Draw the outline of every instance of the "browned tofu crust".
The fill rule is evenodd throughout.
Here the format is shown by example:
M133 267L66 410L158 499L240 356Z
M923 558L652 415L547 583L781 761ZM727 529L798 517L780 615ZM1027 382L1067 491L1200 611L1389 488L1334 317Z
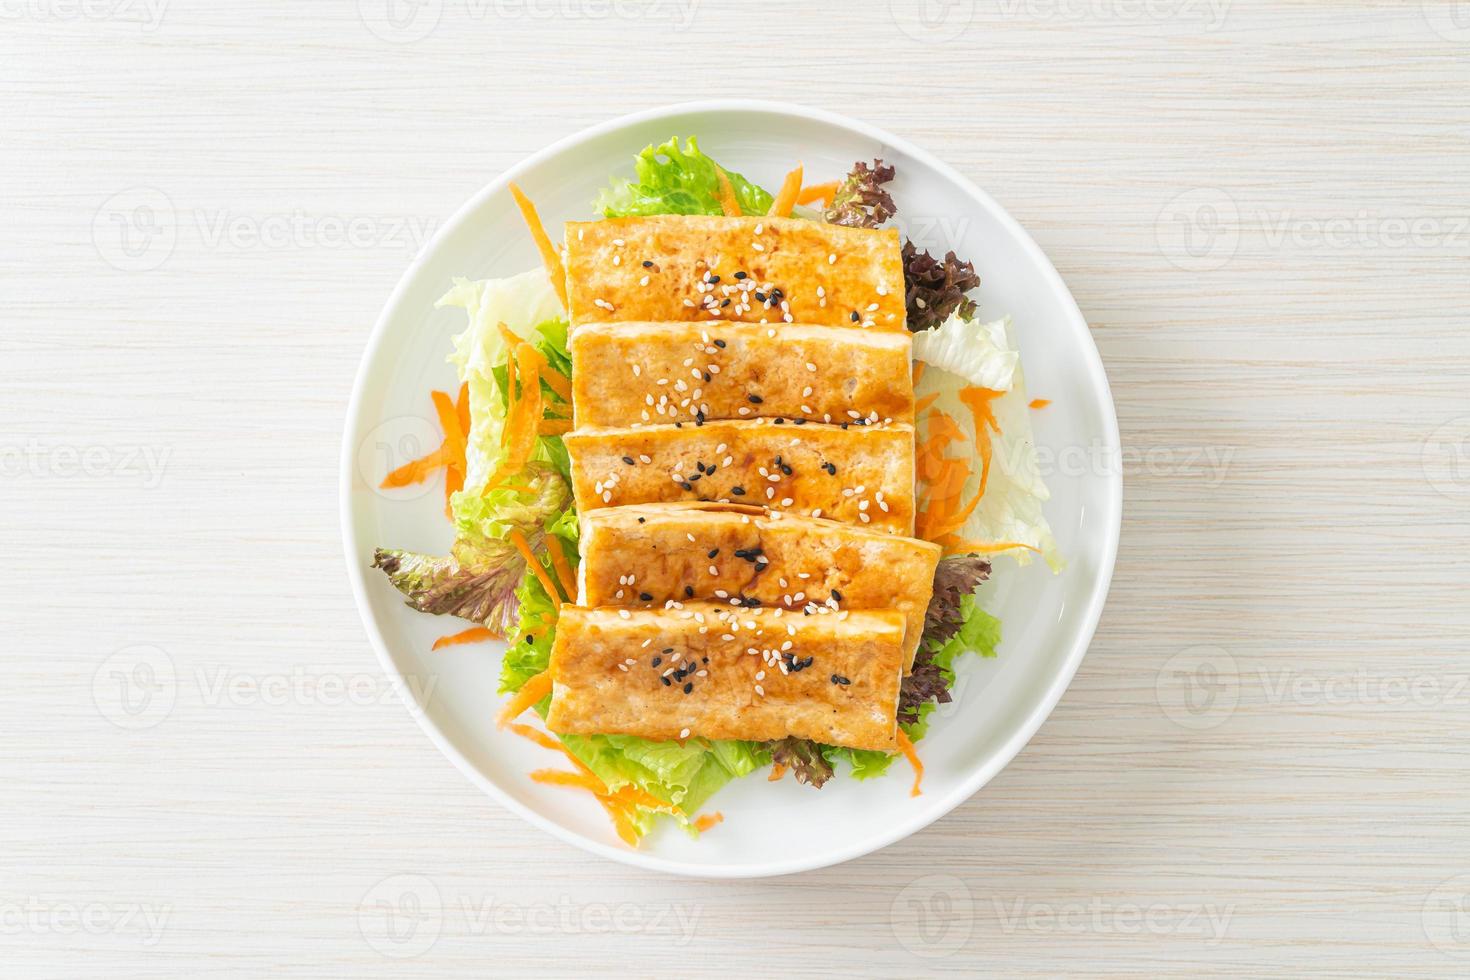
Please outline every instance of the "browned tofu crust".
M661 608L669 601L710 600L726 604L755 602L764 607L782 607L815 616L822 609L895 609L905 616L905 673L910 667L922 634L941 548L938 544L820 519L789 517L773 520L756 508L709 505L657 504L602 508L581 517L579 605Z
M577 429L563 437L571 458L574 495L579 513L622 504L688 501L709 501L761 504L780 512L826 518L898 534L912 534L914 517L914 432L907 423L844 427L816 423L801 425L776 419L607 429Z
M914 421L910 334L805 325L770 327L750 324L638 323L589 323L571 336L575 417L577 426L624 426L704 419L738 419L781 416L833 423L862 418Z
M772 609L736 609L722 605L690 603L681 609L650 610L562 608L551 656L553 698L546 726L555 733L624 734L659 740L690 738L772 740L790 736L855 748L893 751L902 659L903 617L896 611L836 613L808 617Z
M566 223L565 230L569 312L572 325L593 321L793 322L897 331L906 331L905 291L899 234L895 229L858 229L793 218L664 215Z

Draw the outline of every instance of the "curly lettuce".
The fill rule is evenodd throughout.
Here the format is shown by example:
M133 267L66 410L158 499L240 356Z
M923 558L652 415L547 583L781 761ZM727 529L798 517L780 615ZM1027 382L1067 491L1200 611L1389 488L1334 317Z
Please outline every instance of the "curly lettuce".
M669 214L692 215L718 215L723 213L718 198L718 165L700 150L695 138L690 136L682 147L677 136L658 146L649 145L634 158L635 179L614 179L611 186L601 192L594 206L606 218ZM767 214L773 202L773 196L740 174L726 168L725 172L744 214Z

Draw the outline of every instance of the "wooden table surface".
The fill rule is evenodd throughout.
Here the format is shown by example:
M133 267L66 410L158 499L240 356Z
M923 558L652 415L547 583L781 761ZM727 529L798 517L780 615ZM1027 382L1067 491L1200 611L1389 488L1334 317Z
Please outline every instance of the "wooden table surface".
M17 0L0 3L0 488L5 566L0 611L10 681L0 694L0 958L7 976L861 975L1466 975L1470 958L1470 4L1448 0L967 0L825 4L675 0L260 0ZM864 118L927 146L994 194L1050 254L1089 320L1113 385L1127 454L1124 530L1113 589L1091 652L1052 717L1013 763L970 802L917 836L844 866L779 880L725 883L673 879L593 859L525 824L474 789L422 735L379 670L349 595L338 536L337 467L346 399L371 324L415 249L460 203L503 169L558 138L618 114L682 99L724 95L794 100Z

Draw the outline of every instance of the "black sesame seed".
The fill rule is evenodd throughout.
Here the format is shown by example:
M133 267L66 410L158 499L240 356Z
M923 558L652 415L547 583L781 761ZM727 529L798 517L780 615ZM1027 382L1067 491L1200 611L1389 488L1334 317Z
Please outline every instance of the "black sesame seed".
M525 637L525 642L530 643L534 642L534 638L533 634L528 633Z
M665 677L661 677L660 680L664 686L672 686L671 678Z
M766 302L767 298L765 294L758 290L753 292L754 298L759 302Z
M707 554L708 558L712 559L717 557L719 553L720 548L715 548L710 550Z
M657 668L661 665L662 661L662 656L655 656L651 662L651 667Z
M730 306L731 301L729 298L724 298L720 305L722 308ZM718 345L722 347L724 346L722 343Z
M692 483L700 480L703 474L699 473L689 475L688 482Z
M773 424L778 425L784 424L786 420L782 417L776 417Z
M836 600L840 602L842 601L842 596L840 592L835 588L831 590L831 597Z
M715 339L714 342L715 346L722 349L726 348L727 345L725 341L721 339ZM726 302L728 303L728 299Z
M837 471L837 467L832 462L827 462L823 466L830 475L836 475Z
M739 486L735 486L731 488L731 493L736 496L740 496L744 495L746 491L743 487Z
M718 284L720 281L720 275L714 275L709 278L708 282L711 284Z
M860 322L861 317L857 311L853 311L850 315L851 322Z
M737 271L734 275L735 280L742 280L746 278L748 274L743 271Z
M701 410L696 413L696 421L701 424L706 420L705 413Z
M692 682L686 682L683 687L683 691L686 695L692 692L693 688Z
M712 379L711 375L706 371L703 375L703 379L705 383L710 383Z
M708 475L713 475L716 471L718 467L712 465L707 468L706 473Z
M783 474L790 477L793 473L792 467L786 464L782 464L780 468Z
M694 594L693 588L689 586L685 586L684 593L686 598L692 598Z
M652 594L645 592L640 592L639 596L641 601L652 601Z
M763 399L760 395L751 394L747 396L748 401L754 404L759 404L763 403Z
M701 663L707 665L709 662L709 658L706 656L701 658Z
M676 429L682 429L682 423L677 421L674 424L674 425Z
M623 456L622 460L625 464L630 466L635 465L635 461L632 457L628 456Z
M642 517L640 517L636 520L641 524L646 523L646 518Z
M842 675L831 674L831 683L845 686L850 684L850 680Z
M654 263L650 260L644 260L641 265L645 268L651 268Z
M686 481L679 484L683 490L688 491L692 491L694 486L689 482Z
M804 418L797 418L793 420L793 424L798 426L806 424L807 420Z
M662 653L667 654L671 654L675 648L669 647L663 648Z

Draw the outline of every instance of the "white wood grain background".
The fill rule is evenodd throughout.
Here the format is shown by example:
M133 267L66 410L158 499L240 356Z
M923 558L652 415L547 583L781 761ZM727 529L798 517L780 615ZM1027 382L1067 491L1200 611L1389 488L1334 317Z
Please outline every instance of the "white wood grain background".
M1470 165L1470 4L1453 0L968 0L815 4L605 0L393 0L278 1L0 0L0 500L5 555L0 617L9 682L0 687L0 969L6 976L657 975L1313 975L1464 976L1470 966ZM1041 241L1087 314L1113 383L1129 459L1124 534L1113 591L1093 648L1069 692L1030 746L974 800L923 833L861 861L788 879L738 884L675 880L595 860L526 826L474 790L423 737L380 676L347 590L337 529L338 442L350 384L371 322L424 236L494 174L556 138L623 112L686 98L741 95L796 100L861 117L921 142L989 189Z

